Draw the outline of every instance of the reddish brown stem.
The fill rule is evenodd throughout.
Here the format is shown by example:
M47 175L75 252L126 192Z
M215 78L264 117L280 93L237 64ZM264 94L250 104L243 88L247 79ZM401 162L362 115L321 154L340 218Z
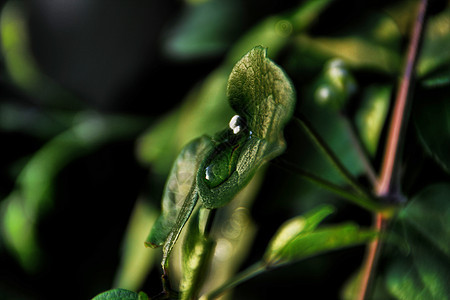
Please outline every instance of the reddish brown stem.
M396 180L395 175L397 175L401 152L401 146L403 142L404 132L406 128L407 117L411 100L411 88L421 39L426 16L427 0L421 0L418 7L417 17L414 24L408 49L404 71L399 86L397 93L387 139L381 171L375 190L377 197L384 197L395 196L399 189ZM362 300L366 299L381 247L381 242L379 238L371 243L368 248L363 268L359 293L357 299ZM383 215L379 212L375 216L374 227L379 231L384 231L388 219Z

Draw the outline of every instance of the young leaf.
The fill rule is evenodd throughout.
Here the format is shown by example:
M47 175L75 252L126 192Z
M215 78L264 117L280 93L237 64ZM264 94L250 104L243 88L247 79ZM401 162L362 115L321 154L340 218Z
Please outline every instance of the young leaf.
M368 242L377 234L372 231L359 229L355 224L345 224L320 228L316 229L320 222L327 216L333 212L333 208L329 206L324 206L307 214L307 215L294 218L286 222L279 230L272 239L265 253L264 260L268 266L277 266L297 261L324 252Z
M147 295L143 292L138 293L124 289L118 288L116 289L110 290L102 293L93 298L92 300L147 300L149 299Z
M348 223L340 225L325 227L309 232L301 233L294 238L273 257L270 263L278 266L281 265L294 262L311 256L346 247L348 247L366 243L373 239L377 234L373 230L361 229L355 224Z
M263 162L272 158L284 151L285 145L283 134L283 128L292 116L295 103L295 93L290 81L281 69L266 57L266 49L259 46L254 48L235 65L228 81L228 96L231 107L239 114L230 121L230 127L235 135L224 132L218 134L215 150L211 151L200 167L197 179L201 201L206 208L217 208L226 204L246 185ZM212 173L217 181L211 182L210 170L216 170Z
M264 259L269 262L277 258L277 254L284 248L288 246L290 242L298 236L299 234L312 231L318 226L320 222L334 211L333 207L326 205L314 210L303 216L299 216L291 219L285 222L279 229L270 242L265 254Z
M275 151L284 147L284 140L282 135L282 131L285 125L290 119L293 113L295 102L295 91L290 81L285 73L277 65L267 58L267 49L259 46L254 48L241 59L234 67L229 78L228 85L228 97L231 107L241 116L246 120L249 128L256 137L266 140Z

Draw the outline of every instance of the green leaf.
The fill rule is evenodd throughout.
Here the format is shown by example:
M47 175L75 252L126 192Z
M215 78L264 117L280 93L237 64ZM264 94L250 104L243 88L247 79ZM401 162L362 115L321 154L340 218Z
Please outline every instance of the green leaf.
M310 64L312 58L324 61L336 57L342 59L348 66L354 70L361 69L369 69L389 74L396 74L401 66L401 58L399 55L401 36L397 25L392 18L385 13L373 12L361 14L363 19L354 18L353 20L348 20L344 28L337 25L337 34L316 36L305 34L298 35L294 41L297 53L297 56L301 54L309 54L313 57L299 58L304 64Z
M303 216L299 216L294 218L287 221L279 228L277 232L271 240L268 247L265 252L264 259L269 262L277 259L278 254L294 240L299 234L312 231L318 226L320 222L334 211L333 207L325 205L311 211L307 214Z
M426 150L446 172L450 173L450 101L446 98L445 94L441 93L440 97L432 99L428 99L416 107L414 115L416 127L421 141Z
M359 229L355 224L346 224L324 227L316 229L319 223L334 210L329 206L324 206L307 214L307 215L294 218L286 222L279 230L272 239L265 253L264 260L268 266L278 266L293 262L315 255L337 249L356 245L368 242L376 236L376 233L370 230Z
M408 254L399 253L391 258L391 263L387 266L386 284L390 293L398 299L449 299L450 289L448 282L450 278L450 248L448 242L450 238L450 206L447 198L450 193L450 184L444 183L427 187L411 200L409 204L400 213L394 230L402 234L411 249Z
M194 192L195 182L195 178L199 162L202 158L206 150L206 153L211 146L211 140L204 136L193 141L185 146L174 163L170 175L167 180L162 201L162 213L154 225L145 244L150 247L157 247L163 245L174 227L185 203L189 200ZM188 207L194 207L196 203L191 203ZM184 223L179 225L184 227Z
M149 299L147 295L143 292L138 293L124 289L118 288L116 289L110 290L102 293L93 298L92 300L147 300Z
M295 93L290 81L281 69L266 57L266 49L258 46L254 48L235 65L228 81L228 96L231 106L239 114L230 121L230 128L216 135L215 140L215 150L209 154L200 167L197 179L202 204L208 208L218 208L228 203L250 180L261 165L267 160L271 159L284 151L285 145L283 134L283 128L292 115L295 103ZM211 182L210 170L215 177L220 176L217 181Z
M361 229L356 225L351 223L333 226L324 227L311 232L300 234L290 242L288 246L283 248L279 253L276 265L280 265L290 263L316 255L338 249L366 243L372 240L376 235L376 231Z
M228 98L231 106L240 116L244 117L249 128L256 137L266 140L270 144L272 144L275 149L284 147L284 141L281 133L285 125L292 116L295 103L295 91L289 79L283 71L277 65L267 58L267 50L259 46L254 48L248 53L236 64L231 73L228 83Z
M238 33L244 19L240 12L242 8L238 1L222 0L210 0L208 1L200 1L186 5L175 25L167 33L168 38L164 44L165 53L175 58L182 59L188 59L203 58L207 56L216 55L224 51L229 45L234 36ZM234 22L229 22L230 18L233 18Z

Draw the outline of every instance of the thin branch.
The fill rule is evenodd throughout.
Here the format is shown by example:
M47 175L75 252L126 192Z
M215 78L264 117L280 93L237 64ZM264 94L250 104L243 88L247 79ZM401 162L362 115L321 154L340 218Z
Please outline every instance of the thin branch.
M428 0L420 0L416 20L414 24L408 49L405 66L402 78L397 92L395 104L391 120L381 171L376 189L376 196L383 197L395 196L399 189L395 177L398 173L401 154L408 117L412 97L411 93L416 63L418 55L420 42L423 35L427 5ZM381 248L381 240L375 239L369 246L364 265L362 278L359 293L357 299L362 300L367 299L370 284L372 280L374 271ZM387 225L388 219L380 213L375 214L375 222L374 226L378 231L383 231Z
M249 267L240 273L237 274L232 280L227 282L207 295L203 295L199 300L210 300L215 299L228 290L233 288L241 283L250 279L267 270L266 264L260 261Z
M360 195L356 195L353 193L327 180L320 177L297 166L282 159L276 159L275 164L299 176L332 192L357 205L370 211L375 212L379 212L386 207L384 207L373 199L369 197L364 197Z
M360 140L356 134L354 126L347 116L343 115L342 114L342 118L347 131L350 137L352 143L355 149L360 160L363 165L366 172L366 175L372 186L377 186L377 176L375 171L368 157L366 152L361 144Z

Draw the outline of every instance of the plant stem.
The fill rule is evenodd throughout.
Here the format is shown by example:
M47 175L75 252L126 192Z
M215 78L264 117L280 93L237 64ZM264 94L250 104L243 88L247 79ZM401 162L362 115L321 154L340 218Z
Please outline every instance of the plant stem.
M310 138L317 146L333 166L343 177L360 195L370 199L370 193L366 191L340 161L334 153L309 122L305 117L301 116L298 118L293 118L304 130Z
M376 173L373 168L372 164L368 158L366 151L364 151L363 147L356 133L354 125L352 123L346 115L342 115L342 119L349 135L354 148L356 151L358 156L366 171L366 175L372 186L377 186L377 177Z
M395 104L391 120L381 171L376 189L376 195L380 197L395 197L400 188L396 178L398 171L404 138L412 96L411 94L413 78L421 40L425 21L427 5L428 0L420 0L416 20L414 24L408 49L405 66L402 78L397 92ZM362 300L367 299L370 284L372 280L374 271L381 248L381 243L378 237L369 246L364 265L362 279L357 300ZM375 229L382 231L386 228L388 220L384 215L377 213L375 216Z
M207 300L214 299L218 297L223 293L228 290L233 288L241 283L254 277L258 275L266 270L266 264L260 261L249 267L234 277L233 280L226 282L221 286L207 295L202 296L199 300Z
M384 207L370 197L363 197L359 195L356 195L337 185L314 174L307 171L298 167L297 166L282 159L277 159L276 162L278 164L282 167L298 175L311 182L329 190L330 191L340 196L361 207L373 212L377 212L381 211Z

